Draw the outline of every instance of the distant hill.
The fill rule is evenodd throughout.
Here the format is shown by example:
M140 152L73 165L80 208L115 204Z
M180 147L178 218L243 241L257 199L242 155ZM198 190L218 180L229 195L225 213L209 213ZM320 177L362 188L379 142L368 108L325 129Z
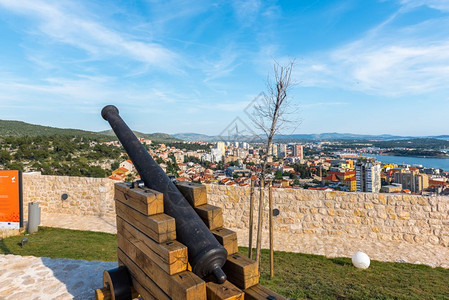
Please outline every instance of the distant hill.
M132 131L137 137L142 138L158 141L166 142L169 141L179 141L179 139L171 135L164 133L159 133L147 134L136 131ZM115 138L115 134L111 128L110 130L105 130L98 133L109 136L114 136Z
M319 134L301 134L283 135L279 135L275 136L274 140L277 141L291 142L296 141L318 141L341 140L387 140L400 139L411 138L409 137L395 136L386 134L382 135L363 135L347 133L323 133ZM177 134L173 134L173 136L179 139L185 140L196 141L207 141L211 142L225 139L228 137L212 136L202 134L192 133L179 133ZM241 140L245 140L244 135L238 139ZM247 137L248 139L251 137Z
M174 137L181 140L190 141L197 141L212 142L221 140L220 137L216 136L211 136L202 134L194 133L179 133L177 134L173 134Z
M19 121L0 120L0 136L43 136L58 135L77 136L108 139L116 139L114 132L111 129L99 132L95 132L76 129L65 129L31 124ZM449 135L427 136L401 136L385 134L379 135L367 135L347 133L337 133L306 134L279 135L274 137L276 142L320 141L345 140L356 140L382 141L401 140L421 138L430 138L442 140L449 140ZM216 136L194 133L180 133L171 135L164 133L158 133L148 134L135 131L136 136L162 142L170 142L182 140L189 141L197 141L214 142L223 140L227 140L227 137ZM253 137L238 137L239 141L251 140L254 141ZM231 137L230 141L234 141Z
M310 134L301 134L283 135L279 135L274 138L277 140L295 140L318 141L341 140L389 140L408 139L414 137L406 136L396 136L387 134L377 135L367 135L347 133L337 133L332 133Z
M449 140L449 135L429 136L400 136L387 134L377 135L367 135L347 133L337 133L306 134L277 135L274 139L277 142L319 141L355 140L383 141L400 140L422 138L431 138L443 140ZM197 141L214 142L226 139L228 137L212 136L194 133L179 133L172 136L182 140ZM239 141L244 141L245 137L239 137ZM245 138L250 139L250 136Z
M53 135L74 136L88 137L98 139L116 140L117 139L112 129L99 132L95 132L76 129L67 129L31 124L19 121L0 120L0 136L49 136ZM164 142L173 141L177 141L179 140L169 134L161 133L146 134L138 132L134 132L136 136L149 139Z
M65 129L46 126L36 125L27 123L19 121L0 120L0 136L40 136L63 135L71 136L73 135L87 137L98 138L107 137L100 133L75 129Z

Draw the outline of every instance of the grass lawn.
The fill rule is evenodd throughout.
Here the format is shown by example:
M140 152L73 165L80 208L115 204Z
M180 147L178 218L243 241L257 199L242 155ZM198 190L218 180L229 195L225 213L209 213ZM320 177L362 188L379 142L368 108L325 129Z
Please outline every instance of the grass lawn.
M449 299L449 269L433 268L426 266L401 263L390 263L371 261L371 266L366 270L359 270L353 267L349 258L326 258L322 256L281 252L275 252L275 279L269 280L268 251L262 251L262 269L261 284L287 297L302 299L406 299ZM39 227L38 233L25 236L30 240L22 249L20 243L24 236L9 237L0 241L0 254L9 254L42 256L54 258L66 258L109 261L116 261L116 235L104 233L100 233L43 227ZM247 255L248 248L240 248L240 253Z
M40 226L37 233L10 237L0 241L0 254L5 254L28 255L40 257L61 258L65 258L106 261L117 261L117 238L115 234L73 230L45 227ZM22 249L21 242L24 237L28 238L28 242Z
M265 286L285 296L300 299L308 298L313 299L449 299L449 269L439 268L432 268L428 266L402 263L395 263L372 261L369 268L365 270L356 269L353 265L350 258L327 258L323 256L282 252L274 252L275 277L270 280L269 275L269 250L262 250L262 271L260 283ZM240 248L240 252L246 255L249 248Z

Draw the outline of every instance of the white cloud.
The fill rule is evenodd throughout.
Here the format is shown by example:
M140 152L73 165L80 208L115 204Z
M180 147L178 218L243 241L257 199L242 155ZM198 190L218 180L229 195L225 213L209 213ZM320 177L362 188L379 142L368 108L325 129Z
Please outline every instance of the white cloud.
M231 2L236 16L239 21L243 24L249 25L253 22L254 22L261 9L261 1L259 0L235 0Z
M204 82L227 76L240 64L237 61L240 52L231 45L230 45L219 52L219 57L215 60L207 60L202 66L203 71L207 77L204 80Z
M449 40L446 36L449 32L449 18L445 17L419 23L405 27L396 27L392 18L371 30L362 38L327 52L319 54L297 61L295 76L304 86L337 87L352 90L356 90L376 95L391 96L399 96L421 94L449 88Z
M83 15L81 11L77 12L72 6L68 7L61 6L62 1L57 4L35 0L0 0L0 5L18 14L23 14L33 19L39 19L38 31L42 34L54 41L61 43L70 45L83 50L87 52L96 59L101 60L107 56L122 56L132 60L144 63L153 66L163 67L164 69L173 68L177 55L173 52L159 44L152 42L144 42L133 38L124 33L111 29L100 23L94 21Z
M318 102L314 103L302 104L299 106L302 108L321 107L336 106L341 106L348 105L348 103L344 102Z
M401 0L401 4L404 5L405 10L406 9L412 9L416 7L423 6L427 6L434 9L445 11L449 11L449 1L445 0Z

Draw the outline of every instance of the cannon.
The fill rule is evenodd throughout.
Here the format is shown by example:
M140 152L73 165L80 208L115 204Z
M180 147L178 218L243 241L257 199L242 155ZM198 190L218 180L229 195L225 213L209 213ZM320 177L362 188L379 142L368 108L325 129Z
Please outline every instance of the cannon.
M120 116L117 108L111 104L103 108L101 112L102 117L108 122L119 140L125 149L143 181L147 187L163 194L164 212L175 219L176 225L176 234L178 241L187 246L189 261L193 272L200 277L203 278L213 275L217 283L224 283L227 277L222 268L227 259L227 251L216 239L195 211L158 164L154 160Z

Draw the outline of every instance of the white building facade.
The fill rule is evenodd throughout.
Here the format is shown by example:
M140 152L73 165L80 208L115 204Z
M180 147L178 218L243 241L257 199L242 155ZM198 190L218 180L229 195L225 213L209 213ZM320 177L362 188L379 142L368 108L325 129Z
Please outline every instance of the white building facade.
M375 161L375 159L367 158L361 158L357 160L355 168L356 172L356 176L357 192L370 192L379 193L381 186L381 176L380 178L381 171L381 167L380 162Z

